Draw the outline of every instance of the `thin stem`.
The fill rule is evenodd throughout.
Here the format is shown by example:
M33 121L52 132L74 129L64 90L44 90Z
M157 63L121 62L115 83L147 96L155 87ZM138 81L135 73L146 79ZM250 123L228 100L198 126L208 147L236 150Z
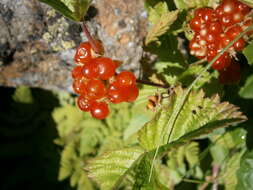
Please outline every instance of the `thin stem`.
M212 173L213 183L212 190L218 190L218 182L217 178L219 171L220 167L218 166L220 165L214 164L212 169Z
M182 179L182 181L196 184L202 184L206 182L204 181L203 181L192 179Z
M166 89L170 87L169 86L161 84L154 83L149 81L145 81L138 79L135 81L140 84L143 84L156 87L162 88Z
M81 26L84 34L87 38L92 48L95 52L99 54L101 53L100 50L100 49L96 44L94 39L91 35L85 23L86 22L82 22Z

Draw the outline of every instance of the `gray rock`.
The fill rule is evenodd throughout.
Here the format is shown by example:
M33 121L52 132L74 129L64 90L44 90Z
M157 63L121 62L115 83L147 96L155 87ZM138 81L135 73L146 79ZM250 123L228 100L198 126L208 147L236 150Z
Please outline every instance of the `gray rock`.
M73 58L76 48L81 41L86 41L85 37L81 31L80 25L67 19L56 12L48 6L35 0L0 0L0 77L0 86L10 86L27 85L33 87L38 87L47 89L71 91L71 86L72 82L71 75L71 70L74 65ZM87 24L92 34L98 38L103 42L105 49L105 55L114 59L120 60L124 63L120 69L125 69L132 70L138 73L143 52L142 45L144 35L145 37L147 22L147 15L143 6L143 1L137 0L127 0L123 1L117 0L94 0L94 1L87 17L88 21Z

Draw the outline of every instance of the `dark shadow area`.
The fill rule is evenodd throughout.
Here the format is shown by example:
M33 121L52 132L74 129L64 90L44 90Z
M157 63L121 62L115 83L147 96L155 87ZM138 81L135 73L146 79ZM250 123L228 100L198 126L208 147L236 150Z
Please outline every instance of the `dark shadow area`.
M239 127L243 127L247 132L247 146L249 150L253 150L253 140L252 136L253 132L253 99L246 99L239 96L240 87L245 85L246 79L251 75L253 71L252 67L247 64L247 61L243 55L238 55L240 61L241 67L241 80L239 84L237 85L228 85L224 87L225 91L225 96L223 97L223 101L228 101L233 104L239 107L240 107L240 111L241 111L247 116L248 120L245 122L239 125Z
M68 181L58 182L58 173L60 157L60 149L52 142L57 136L56 125L53 120L51 114L53 109L58 105L58 101L51 92L39 89L32 89L33 103L20 103L12 98L15 91L13 88L6 88L0 87L0 94L1 98L0 105L0 155L1 167L0 190L16 190L22 188L28 190L37 190L54 189L65 190L69 189Z

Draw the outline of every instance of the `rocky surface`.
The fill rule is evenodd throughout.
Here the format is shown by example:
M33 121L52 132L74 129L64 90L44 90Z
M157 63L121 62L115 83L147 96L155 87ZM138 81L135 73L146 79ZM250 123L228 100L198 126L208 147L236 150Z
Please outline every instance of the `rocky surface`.
M81 31L80 25L65 18L46 5L38 2L37 0L0 0L0 86L10 86L27 85L33 87L38 87L47 89L72 91L71 86L72 82L70 72L74 65L73 58L76 48L80 42L86 40ZM87 23L92 34L104 42L106 56L123 61L123 68L132 70L138 73L143 52L142 47L143 39L147 29L147 15L144 9L143 1L137 0L94 0L87 16Z

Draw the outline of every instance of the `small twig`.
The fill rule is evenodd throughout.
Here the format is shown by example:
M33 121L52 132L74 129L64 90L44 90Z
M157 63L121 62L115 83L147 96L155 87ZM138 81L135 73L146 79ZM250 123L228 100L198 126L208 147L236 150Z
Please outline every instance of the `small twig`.
M212 190L218 190L218 182L217 178L219 171L219 167L220 169L219 165L215 164L214 163L212 170L212 177L213 183Z
M156 87L163 88L165 89L170 88L168 85L159 84L148 81L145 81L138 79L135 81L140 84L143 84Z
M92 48L95 52L96 53L100 54L100 52L101 54L100 49L97 45L94 39L91 35L85 23L86 22L82 22L81 26L83 31L83 32L87 38Z
M184 179L186 178L182 179L182 181L190 183L198 184L202 184L206 182L204 181L203 181L192 179Z

